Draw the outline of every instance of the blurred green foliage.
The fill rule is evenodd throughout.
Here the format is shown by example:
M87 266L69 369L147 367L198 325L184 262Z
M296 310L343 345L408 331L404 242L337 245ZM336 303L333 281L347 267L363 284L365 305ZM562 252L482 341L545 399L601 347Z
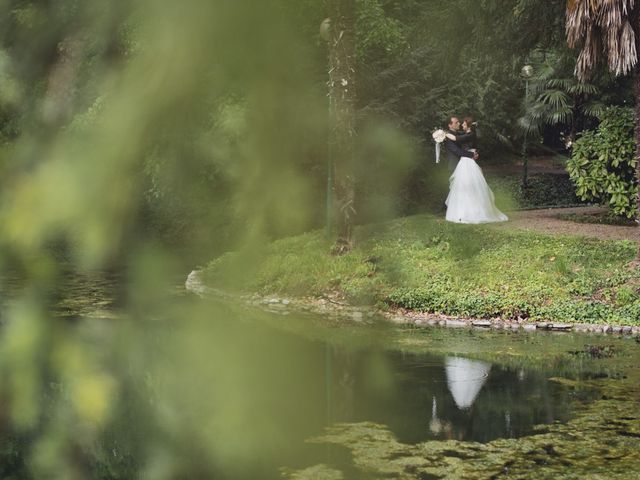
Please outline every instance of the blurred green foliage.
M0 180L2 327L0 342L0 429L8 447L3 452L4 478L164 478L259 477L274 450L262 451L267 437L275 449L283 445L278 426L268 414L245 418L256 405L246 400L251 389L274 379L296 352L295 341L287 346L225 328L217 322L230 316L222 307L178 300L171 286L184 281L186 265L234 246L250 248L263 239L308 229L315 221L313 161L325 149L326 109L323 89L315 83L307 51L316 48L311 37L299 42L286 2L244 3L193 1L183 2L15 1L0 1L0 117L1 125ZM67 276L115 272L119 283L106 305L88 289L74 292L112 315L86 319L69 303ZM257 379L249 365L263 357L276 361L270 374ZM265 387L251 398L275 408L279 389ZM314 361L300 378L317 379ZM234 346L253 343L254 356Z

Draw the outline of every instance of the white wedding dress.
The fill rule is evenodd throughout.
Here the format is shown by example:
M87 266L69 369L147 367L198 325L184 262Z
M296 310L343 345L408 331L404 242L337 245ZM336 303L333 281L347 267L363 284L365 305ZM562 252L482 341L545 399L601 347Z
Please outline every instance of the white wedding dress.
M447 207L446 216L447 221L458 223L473 224L505 221L509 218L495 206L494 195L487 183L480 167L472 158L462 157L450 179L450 188L446 203Z

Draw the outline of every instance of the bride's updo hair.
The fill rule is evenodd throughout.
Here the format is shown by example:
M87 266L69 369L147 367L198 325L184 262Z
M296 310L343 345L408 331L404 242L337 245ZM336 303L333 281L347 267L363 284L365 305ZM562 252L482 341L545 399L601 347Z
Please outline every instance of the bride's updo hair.
M473 117L469 116L465 116L463 120L463 123L466 123L467 127L473 130L475 129L474 121Z

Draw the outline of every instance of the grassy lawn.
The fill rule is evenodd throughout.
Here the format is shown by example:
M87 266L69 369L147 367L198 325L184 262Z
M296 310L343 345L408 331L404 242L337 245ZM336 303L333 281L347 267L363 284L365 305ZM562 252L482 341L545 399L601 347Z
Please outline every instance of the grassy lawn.
M319 231L277 241L250 255L239 252L227 254L211 262L204 271L205 281L212 286L249 292L297 296L337 294L352 303L373 303L382 308L398 307L462 317L543 320L588 323L640 324L640 272L625 267L635 257L636 245L627 241L608 242L576 237L555 237L520 231L495 230L488 226L455 225L424 214L356 228L357 246L351 253L338 258L329 254L329 244Z

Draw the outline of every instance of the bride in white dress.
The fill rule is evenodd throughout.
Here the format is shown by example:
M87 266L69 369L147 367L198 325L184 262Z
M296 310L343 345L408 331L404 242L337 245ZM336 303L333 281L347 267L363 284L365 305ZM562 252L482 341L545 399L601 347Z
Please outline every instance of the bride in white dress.
M447 207L446 220L451 222L469 224L473 224L508 221L508 217L496 207L494 195L486 181L481 169L473 158L462 157L450 178L450 190L445 203ZM446 133L447 137L455 141L456 136Z

